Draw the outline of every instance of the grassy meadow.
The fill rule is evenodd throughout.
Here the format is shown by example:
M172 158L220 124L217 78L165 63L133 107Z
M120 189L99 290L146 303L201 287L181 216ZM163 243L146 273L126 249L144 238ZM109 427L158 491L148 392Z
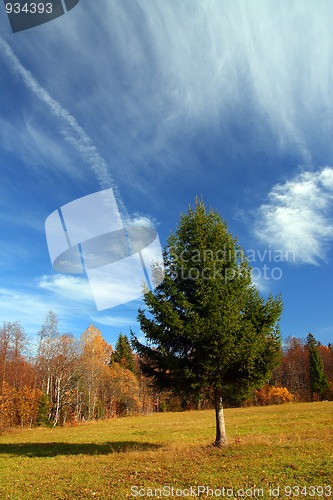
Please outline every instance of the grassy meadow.
M200 498L214 498L212 491L202 489L208 487L222 498L333 498L333 402L289 404L278 406L241 408L224 410L230 445L227 449L218 449L212 446L215 428L215 418L213 410L170 413L121 418L108 421L88 423L77 427L25 429L13 430L0 436L0 499L23 500L49 500L152 498L190 498L200 494ZM332 485L332 492L327 488L322 491L320 486ZM306 487L300 490L287 487ZM164 485L170 487L161 491Z

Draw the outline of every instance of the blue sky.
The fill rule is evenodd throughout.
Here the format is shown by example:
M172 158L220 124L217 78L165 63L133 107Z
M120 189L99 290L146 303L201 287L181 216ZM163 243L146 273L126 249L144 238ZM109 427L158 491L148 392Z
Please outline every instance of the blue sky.
M133 220L149 219L156 225L162 245L178 222L180 213L199 195L227 221L229 229L253 260L257 285L263 294L282 292L285 306L281 323L282 335L305 337L310 331L323 343L333 342L332 294L333 290L333 103L331 93L333 86L333 39L331 35L332 4L330 0L277 2L264 0L182 0L178 2L123 0L82 0L71 12L45 25L12 35L2 4L0 8L0 230L0 321L20 320L30 336L34 337L49 309L57 313L62 331L80 335L91 321L99 327L107 340L114 344L119 332L138 331L136 318L139 301L98 312L85 276L56 273L52 268L45 237L44 221L57 208L76 199L109 187L115 190L119 207Z

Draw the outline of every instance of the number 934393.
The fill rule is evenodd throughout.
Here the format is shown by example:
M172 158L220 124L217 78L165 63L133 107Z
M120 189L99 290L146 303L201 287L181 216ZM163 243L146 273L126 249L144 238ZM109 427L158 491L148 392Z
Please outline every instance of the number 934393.
M51 14L52 12L53 6L51 2L46 3L38 2L40 3L30 2L23 3L13 2L14 3L7 2L5 6L7 14Z

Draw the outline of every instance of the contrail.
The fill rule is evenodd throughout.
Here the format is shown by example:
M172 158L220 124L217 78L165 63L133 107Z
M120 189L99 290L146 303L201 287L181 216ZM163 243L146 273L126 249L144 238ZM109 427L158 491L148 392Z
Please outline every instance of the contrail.
M101 156L94 145L91 139L68 110L62 107L38 82L32 75L22 64L12 49L0 35L0 47L1 51L6 57L11 69L21 76L26 87L32 91L42 102L46 104L52 115L58 119L60 127L60 131L65 140L76 149L85 163L90 166L97 178L101 188L104 189L112 187L116 197L119 209L127 219L128 217L127 211L120 195L118 189L108 171L107 163Z

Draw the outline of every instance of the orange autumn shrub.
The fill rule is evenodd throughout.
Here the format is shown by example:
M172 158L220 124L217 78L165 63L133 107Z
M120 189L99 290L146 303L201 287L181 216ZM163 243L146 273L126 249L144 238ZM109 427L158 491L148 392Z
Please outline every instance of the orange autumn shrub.
M0 400L0 429L10 427L16 425L16 418L15 397L15 393L16 393L15 389L11 387L5 381L1 387Z
M266 384L262 389L255 391L255 401L257 405L267 405L288 403L293 401L294 397L292 393L288 391L288 389L284 387L277 387Z
M0 428L6 428L13 427L18 425L23 426L30 426L35 425L37 418L43 392L38 389L32 389L24 386L19 389L17 389L4 382L0 395Z

